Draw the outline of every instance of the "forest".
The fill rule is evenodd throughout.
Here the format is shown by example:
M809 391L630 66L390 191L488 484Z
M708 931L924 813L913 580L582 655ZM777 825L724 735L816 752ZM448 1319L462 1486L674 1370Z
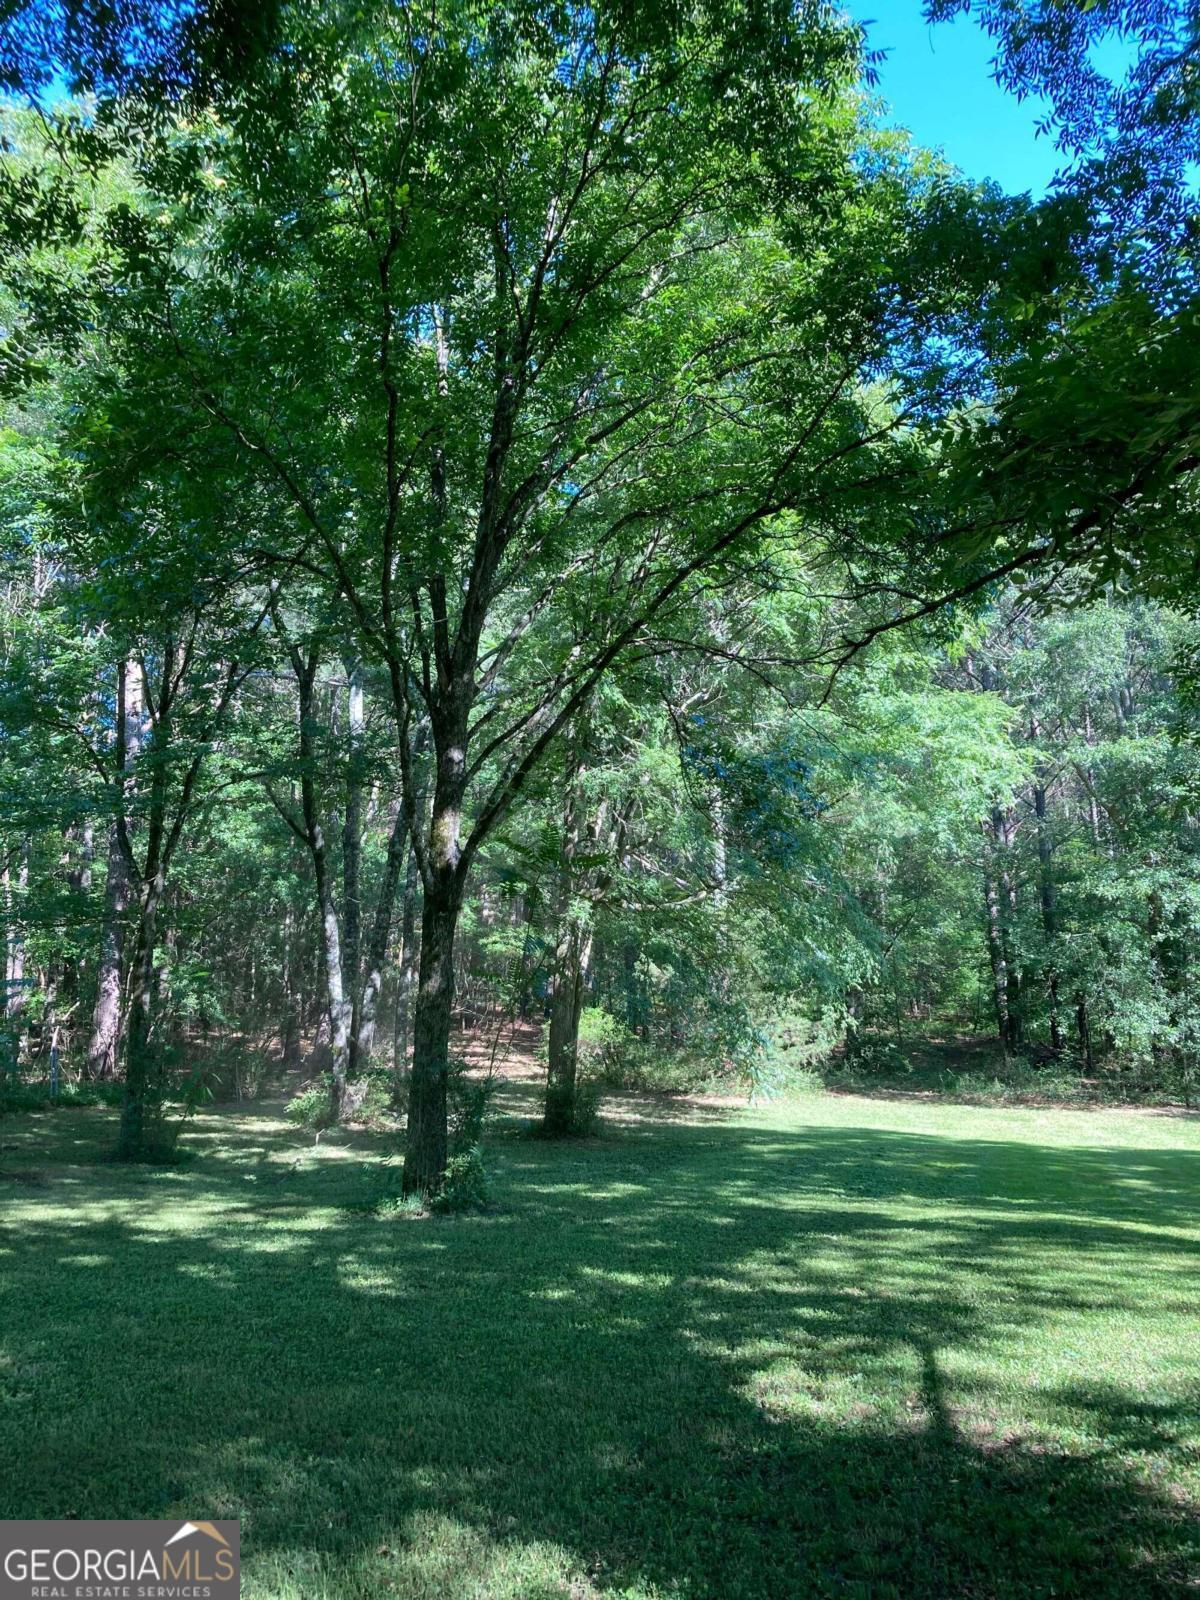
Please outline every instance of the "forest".
M907 1307L905 1332L840 1299L825 1315L830 1349L860 1351L850 1384L924 1349L925 1450L975 1501L891 1505L897 1527L869 1550L816 1501L747 1545L689 1476L700 1443L679 1444L636 1557L566 1490L543 1519L485 1513L455 1577L464 1481L495 1469L482 1434L412 1528L341 1522L312 1484L273 1500L247 1459L209 1478L173 1462L160 1415L152 1444L175 1491L116 1486L122 1515L242 1516L249 1594L375 1594L396 1541L408 1552L386 1592L494 1596L1170 1594L1187 1587L1184 1512L1146 1510L1098 1579L1038 1521L1046 1504L1090 1539L1141 1489L991 1457L943 1394L934 1335L967 1341L977 1294L1096 1308L1071 1273L1080 1238L1036 1233L1025 1265L964 1257L940 1328L920 1322L916 1256L856 1233L855 1204L976 1206L983 1178L1072 1231L1090 1209L1145 1230L1111 1269L1172 1352L1177 1304L1138 1196L1152 1188L1183 1238L1200 1090L1200 551L1194 529L1200 442L1200 16L1191 0L930 0L928 29L982 32L998 88L1036 111L1060 170L1044 193L1010 193L925 147L887 115L872 27L826 0L221 0L14 0L0 14L0 908L6 958L0 1038L0 1190L26 1219L13 1247L91 1250L199 1297L162 1338L220 1321L216 1285L239 1246L235 1176L285 1185L261 1226L316 1230L312 1271L373 1280L445 1248L502 1296L555 1294L549 1233L645 1194L654 1216L614 1218L631 1240L687 1216L690 1283L715 1275L721 1195L748 1229L747 1272L810 1183L851 1196L837 1226L851 1281ZM890 1411L886 1451L855 1463L800 1435L750 1499L794 1498L801 1479L928 1477ZM353 1482L367 1322L307 1330L349 1391L303 1447ZM996 1511L1008 1492L1037 1559L1010 1571L999 1522L973 1552L964 1525L931 1555L927 1530ZM104 1471L69 1489L14 1486L7 1515L95 1516ZM1127 1453L1166 1451L1182 1356L1162 1354L1155 1440L1121 1434ZM698 1415L712 1424L751 1393L695 1368ZM187 1370L189 1345L134 1357L133 1386ZM293 1493L317 1532L293 1569L281 1509ZM481 1265L510 1219L535 1267ZM582 1427L601 1460L627 1446L586 1399ZM609 1385L608 1346L580 1352L582 1382ZM368 1228L387 1218L423 1224L394 1247ZM675 1427L665 1373L642 1400ZM998 1165L999 1139L1030 1140L1026 1164ZM472 1297L445 1312L447 1329L486 1315ZM248 1254L239 1304L268 1291ZM475 1427L499 1393L477 1369ZM649 1328L676 1314L671 1297L637 1311ZM52 1275L69 1322L71 1253ZM351 1494L390 1505L391 1477ZM598 1341L605 1301L580 1314Z

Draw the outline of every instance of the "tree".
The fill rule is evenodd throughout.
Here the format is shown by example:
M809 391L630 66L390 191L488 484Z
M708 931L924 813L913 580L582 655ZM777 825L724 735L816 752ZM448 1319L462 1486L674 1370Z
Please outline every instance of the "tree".
M920 433L961 377L926 352L921 336L962 311L957 289L902 304L895 292L932 202L936 174L910 174L902 150L870 142L845 91L859 66L857 33L823 10L756 3L672 17L620 8L555 12L529 7L402 12L331 30L300 13L237 128L205 123L147 149L138 174L161 208L153 228L140 208L113 218L121 289L104 310L126 368L109 414L117 435L270 508L242 554L322 579L389 678L405 809L424 889L406 1183L435 1190L445 1161L445 1092L455 932L471 865L550 747L616 660L676 615L704 584L730 582L770 546L801 547L815 560L870 526L868 545L909 537L916 504L937 518L940 492ZM913 399L899 402L865 380L900 358ZM428 759L413 743L427 723Z

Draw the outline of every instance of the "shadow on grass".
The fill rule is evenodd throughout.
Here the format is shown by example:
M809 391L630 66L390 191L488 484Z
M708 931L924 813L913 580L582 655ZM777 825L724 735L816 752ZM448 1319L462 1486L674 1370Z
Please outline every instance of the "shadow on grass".
M1181 1403L1098 1382L1041 1382L1029 1425L1013 1427L984 1370L1041 1325L1050 1350L1063 1317L1137 1317L1146 1283L1172 1313L1197 1304L1194 1247L1200 1152L1128 1149L1085 1150L850 1128L673 1127L585 1147L501 1142L499 1211L490 1217L413 1225L354 1216L365 1144L350 1140L320 1160L270 1117L200 1118L195 1167L150 1176L91 1166L104 1128L77 1124L41 1163L45 1184L1 1191L22 1206L0 1237L4 1292L0 1374L0 1507L15 1516L241 1516L250 1594L627 1595L916 1597L1182 1594L1196 1574L1196 1526L1171 1477L1195 1420ZM0 1129L0 1161L36 1158L36 1139Z

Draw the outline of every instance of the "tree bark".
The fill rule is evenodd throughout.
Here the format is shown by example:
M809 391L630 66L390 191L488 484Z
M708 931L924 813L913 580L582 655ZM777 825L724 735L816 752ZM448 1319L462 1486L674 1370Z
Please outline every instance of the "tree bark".
M416 853L410 842L401 912L401 946L393 1022L393 1104L398 1107L403 1103L407 1074L411 1024L412 995L417 973L416 954L416 912L419 877Z
M166 827L167 781L165 762L161 759L169 745L169 724L164 716L156 729L156 742L161 742L160 758L151 771L146 851L131 973L124 1087L117 1150L118 1158L137 1161L152 1153L147 1140L161 1097L161 1071L152 1040L152 1018L155 983L154 947L158 912L165 885L166 864L164 853Z
M12 881L10 870L6 865L3 876L6 922L6 987L5 1014L9 1019L21 1018L26 1010L25 979L26 956L24 930L24 908L17 903L24 901L28 883L30 842L26 837L21 844L15 888Z
M128 788L132 769L140 744L142 706L138 671L133 663L121 663L118 669L116 717L117 743L116 757L121 779L118 803L120 810L110 821L107 849L107 871L96 992L85 1071L87 1078L110 1081L116 1074L120 1030L126 918L134 888L129 863L121 843L121 828L129 828L126 813Z
M340 1117L346 1094L351 1023L351 1009L343 985L343 970L339 923L332 894L323 832L320 823L314 819L310 840L310 851L313 862L319 910L323 965L330 1029L331 1116L336 1120Z
M428 727L434 751L434 785L427 837L418 853L423 883L423 897L419 975L413 1022L413 1051L409 1085L403 1193L432 1197L441 1186L448 1156L447 1085L454 990L454 941L464 893L467 866L460 835L467 771L468 730L478 649L478 633L460 641L460 653L451 658L439 705L430 711ZM419 798L410 792L410 819L417 819Z
M1014 933L1017 915L1017 896L1016 883L1011 864L1012 840L1012 819L996 807L992 815L992 830L999 861L999 927L1004 960L1006 1035L1006 1047L1013 1052L1019 1051L1024 1041L1022 1010L1022 976L1020 962L1014 943Z
M454 985L454 940L461 901L457 881L441 881L432 892L427 884L423 908L418 988L413 1023L413 1058L409 1081L408 1112L403 1185L404 1195L434 1195L442 1182L447 1158L447 1085Z
M321 968L329 1027L330 1075L330 1114L336 1121L341 1115L345 1099L351 1030L351 1006L344 987L341 930L334 898L323 827L319 816L315 774L315 753L313 736L314 690L320 650L314 643L303 658L294 646L291 653L298 686L298 746L303 827L299 830L312 860L320 931Z
M1075 1019L1080 1057L1089 1075L1094 1071L1094 1057L1089 1010L1085 993L1080 989L1075 996Z
M149 1147L150 1124L160 1098L159 1070L152 1038L152 1008L154 985L154 946L158 906L164 884L160 870L143 890L131 970L128 1029L125 1056L125 1083L118 1139L117 1154L120 1159L139 1160L152 1153Z
M548 1072L543 1125L544 1132L550 1136L564 1136L576 1131L576 1104L579 1027L582 1007L589 940L585 928L576 917L567 917L557 945L555 988L551 1010L548 1045Z
M995 878L985 861L984 877L985 928L992 979L993 998L998 1037L1007 1051L1009 1038L1007 974L1003 946L999 895Z
M396 894L408 842L407 826L402 807L397 806L392 819L384 870L367 950L365 969L357 1010L356 1025L350 1051L349 1072L352 1077L369 1061L374 1047L377 1013L393 919Z
M1057 893L1053 870L1052 851L1047 824L1047 792L1045 784L1039 781L1034 788L1034 804L1036 821L1040 900L1043 934L1046 947L1045 979L1050 1006L1049 1034L1051 1050L1057 1055L1062 1052L1063 1042L1059 1013L1059 980L1054 951L1057 929Z
M361 1018L362 990L360 984L362 912L361 897L361 869L363 817L364 757L363 753L364 701L361 661L348 662L346 785L346 801L342 834L343 904L341 952L343 1001L350 1009L346 1070L347 1076L353 1076L357 1069L357 1048Z

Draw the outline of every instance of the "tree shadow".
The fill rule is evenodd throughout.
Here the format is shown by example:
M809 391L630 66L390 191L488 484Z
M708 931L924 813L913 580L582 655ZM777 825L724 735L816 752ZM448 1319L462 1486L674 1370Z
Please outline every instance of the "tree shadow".
M1200 1152L1080 1149L858 1129L687 1125L580 1148L504 1143L500 1211L489 1217L412 1225L353 1214L364 1148L319 1161L271 1119L211 1119L195 1169L142 1182L112 1168L21 1192L21 1218L2 1230L6 1310L0 1371L1 1502L7 1516L238 1515L256 1593L405 1594L512 1594L905 1597L1181 1594L1197 1574L1196 1523L1175 1482L1196 1421L1183 1399L1086 1379L1005 1396L994 1376L1039 1327L1051 1345L1068 1318L1138 1319L1146 1283L1182 1310L1196 1304L1195 1240ZM511 1578L528 1551L557 1552L563 1580Z

